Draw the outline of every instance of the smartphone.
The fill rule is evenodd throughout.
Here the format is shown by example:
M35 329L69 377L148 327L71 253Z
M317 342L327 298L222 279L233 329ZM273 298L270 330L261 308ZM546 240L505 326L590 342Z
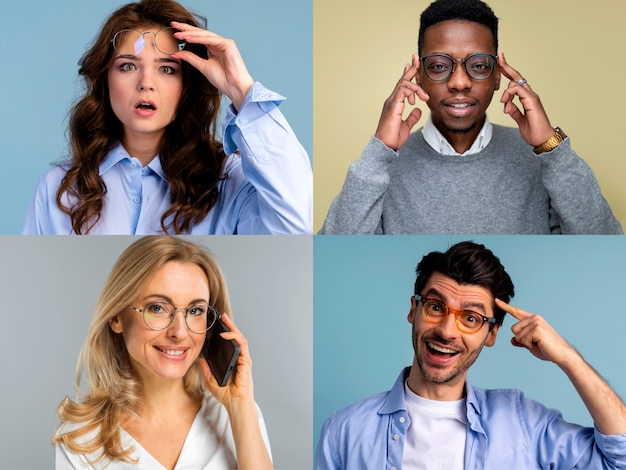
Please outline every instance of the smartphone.
M221 337L220 333L230 331L226 325L218 318L213 326L207 333L202 352L203 356L207 361L214 376L218 383L222 387L226 385L233 370L240 352L240 346L235 340L227 340Z

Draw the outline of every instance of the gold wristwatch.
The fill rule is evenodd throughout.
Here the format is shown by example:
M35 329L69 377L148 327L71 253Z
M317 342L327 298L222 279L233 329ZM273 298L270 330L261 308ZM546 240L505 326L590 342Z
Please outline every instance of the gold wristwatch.
M538 155L539 154L548 152L554 149L562 142L568 137L559 127L554 127L555 132L553 136L544 143L534 148L534 153Z

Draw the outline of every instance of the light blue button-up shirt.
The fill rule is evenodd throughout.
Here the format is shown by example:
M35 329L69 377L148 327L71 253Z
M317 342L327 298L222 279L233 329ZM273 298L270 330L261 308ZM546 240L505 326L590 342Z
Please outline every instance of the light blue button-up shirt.
M254 83L238 113L230 104L223 125L223 144L227 156L218 187L219 194L217 202L205 219L193 225L189 234L312 234L312 173L309 158L278 107L284 97L263 87L260 83ZM89 234L162 234L161 217L170 206L170 189L158 155L145 167L119 144L112 149L100 165L99 172L107 187L100 219ZM68 162L54 166L42 176L30 204L23 229L23 234L73 234L70 219L56 204L56 193L68 167ZM64 202L69 205L69 199L65 195Z
M626 434L604 435L594 428L586 428L566 422L560 413L525 397L520 390L487 390L474 387L466 382L467 431L464 468L468 470L483 470L584 469L626 469ZM324 424L316 453L316 469L401 469L406 432L410 424L404 396L404 385L410 369L408 368L401 373L390 391L378 394L333 413Z

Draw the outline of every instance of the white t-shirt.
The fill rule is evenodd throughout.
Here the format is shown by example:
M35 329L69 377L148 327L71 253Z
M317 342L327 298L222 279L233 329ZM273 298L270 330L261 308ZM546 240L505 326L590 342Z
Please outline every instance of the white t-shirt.
M175 467L176 470L198 470L231 469L237 467L235 444L233 438L227 411L220 402L208 393L191 426ZM115 461L106 466L107 460L101 460L95 465L90 464L88 460L95 461L99 453L87 454L77 454L70 451L62 444L56 444L55 449L55 465L56 470L77 469L90 469L125 470L161 469L165 468L131 436L120 428L121 437L124 447L134 446L134 451L130 457L138 460L137 464ZM269 440L261 411L257 405L258 420L263 439L267 449L271 456ZM66 432L79 426L72 423L65 423L59 432ZM88 439L94 435L90 434L85 437Z
M405 381L405 397L410 424L407 430L407 435L404 447L402 468L437 470L464 470L464 461L466 434L467 430L466 399L455 401L439 401L426 399L417 395L411 391Z

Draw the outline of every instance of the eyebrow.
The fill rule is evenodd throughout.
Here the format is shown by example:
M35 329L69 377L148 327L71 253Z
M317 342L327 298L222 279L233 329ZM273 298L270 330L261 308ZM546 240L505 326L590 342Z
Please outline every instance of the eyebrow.
M474 309L481 310L483 314L487 314L487 310L485 306L482 302L469 302L464 304L463 310ZM447 303L445 296L441 293L435 288L431 287L426 293L425 298L429 298L430 295L433 295L445 303Z
M181 64L182 60L169 57L159 57L154 60L154 62L159 63L170 63ZM116 61L119 59L124 59L138 61L144 62L142 58L136 55L126 54L120 54L113 60Z
M160 57L155 60L155 62L166 63L174 63L178 64L182 63L182 60L169 57Z
M493 53L481 51L477 52L472 52L468 54L465 57L457 59L466 59L471 56L473 55L480 54L484 54L492 56L497 56L497 53ZM424 55L424 57L434 55L442 55L447 56L453 59L455 59L454 55L444 52L432 52L434 53Z
M174 306L173 300L169 296L161 294L156 293L154 294L150 294L144 297L143 296L143 300L149 302L153 302L158 300L162 300L167 302ZM198 298L191 301L186 305L190 305L189 306L200 303L209 303L209 299Z
M118 54L115 58L114 60L123 59L141 60L138 56L130 54Z

